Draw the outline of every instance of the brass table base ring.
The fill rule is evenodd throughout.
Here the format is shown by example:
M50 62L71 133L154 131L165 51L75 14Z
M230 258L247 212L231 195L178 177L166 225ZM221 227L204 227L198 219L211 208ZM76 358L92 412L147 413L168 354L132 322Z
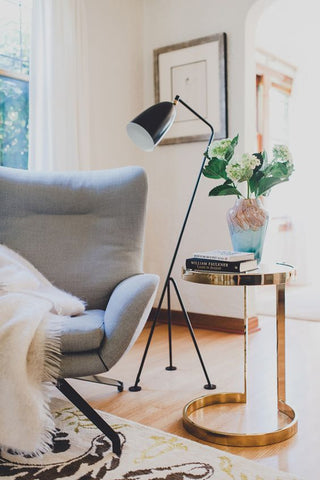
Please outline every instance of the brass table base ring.
M199 425L189 418L193 412L205 407L217 404L238 403L246 403L246 395L243 393L220 393L199 397L191 401L184 407L183 414L183 424L188 432L197 437L210 442L226 446L254 447L263 446L280 442L288 439L297 432L297 419L294 411L290 406L283 402L279 402L278 407L279 412L283 413L291 420L288 424L281 428L270 432L249 434L243 433L233 433L210 429Z

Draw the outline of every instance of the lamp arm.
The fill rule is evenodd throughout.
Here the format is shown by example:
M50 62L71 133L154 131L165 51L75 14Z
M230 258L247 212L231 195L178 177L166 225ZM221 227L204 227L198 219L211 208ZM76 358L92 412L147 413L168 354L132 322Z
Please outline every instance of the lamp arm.
M214 130L211 124L204 118L193 109L181 99L179 95L176 95L176 96L173 103L176 105L178 102L182 104L183 105L197 117L201 120L209 127L211 131L211 135L208 145L210 144L213 138L214 134Z
M166 279L165 286L168 284L180 245L189 216L195 197L201 177L204 165L206 160L206 156L204 154L201 166L196 182L191 198L185 217L183 223L173 255L167 275ZM208 126L210 127L211 133L207 146L209 146L212 141L214 137L214 130L211 124L209 123L201 116L188 105L177 95L175 98L174 103L180 102L183 105ZM165 287L163 293L161 296L160 301L160 306L165 293Z

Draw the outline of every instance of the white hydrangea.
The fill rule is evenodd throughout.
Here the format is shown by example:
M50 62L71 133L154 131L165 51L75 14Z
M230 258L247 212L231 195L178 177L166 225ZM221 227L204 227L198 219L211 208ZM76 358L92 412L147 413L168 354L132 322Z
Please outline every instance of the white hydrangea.
M234 161L235 162L230 162L226 167L226 173L229 179L233 181L234 182L239 182L241 177L242 177L242 170L240 164Z
M287 146L285 145L280 144L276 144L273 148L273 155L274 159L281 162L285 162L292 163L292 156Z
M209 145L207 153L208 153L209 158L217 157L220 158L224 158L224 156L228 149L232 141L233 140L229 138L219 141L215 141Z
M226 168L226 172L228 176L232 181L237 183L249 180L251 177L256 166L260 165L260 160L254 155L246 153L242 155L241 160L234 159L228 164Z
M253 170L254 170L256 166L259 166L261 162L260 161L256 156L248 153L244 153L246 154L243 154L241 160L241 165L242 163L243 167L247 167Z

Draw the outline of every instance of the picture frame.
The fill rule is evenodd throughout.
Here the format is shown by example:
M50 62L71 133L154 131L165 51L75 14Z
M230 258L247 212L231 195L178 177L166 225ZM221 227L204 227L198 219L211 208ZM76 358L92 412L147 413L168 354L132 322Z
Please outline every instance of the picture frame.
M227 39L225 33L220 33L156 49L153 51L154 69L155 102L172 101L177 94L193 109L213 125L215 133L214 139L222 139L228 137L227 85ZM195 142L208 140L209 136L208 128L202 121L198 119L187 109L178 106L176 120L160 144L161 145Z

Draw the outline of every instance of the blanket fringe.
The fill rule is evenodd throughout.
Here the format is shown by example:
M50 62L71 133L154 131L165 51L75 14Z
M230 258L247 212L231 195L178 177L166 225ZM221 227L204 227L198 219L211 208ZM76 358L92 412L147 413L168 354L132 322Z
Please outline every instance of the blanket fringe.
M61 340L62 322L62 318L57 315L55 319L51 319L47 323L45 330L46 337L44 347L44 382L51 382L55 384L60 375L61 357Z
M58 315L55 319L50 319L47 323L45 330L44 359L44 376L42 384L42 390L46 416L46 424L40 439L40 446L33 454L36 456L40 456L50 450L53 444L53 439L56 429L52 413L50 409L50 403L52 395L52 388L56 384L60 374L61 356L61 329L62 319Z
M50 408L50 404L52 396L52 390L56 384L60 374L61 356L61 331L62 319L58 316L46 321L45 330L45 337L43 361L43 380L40 387L43 398L44 413L45 415L43 430L39 439L39 447L31 452L28 452L10 447L1 446L1 451L21 456L34 457L39 457L51 450L53 445L53 440L56 430L54 418Z

